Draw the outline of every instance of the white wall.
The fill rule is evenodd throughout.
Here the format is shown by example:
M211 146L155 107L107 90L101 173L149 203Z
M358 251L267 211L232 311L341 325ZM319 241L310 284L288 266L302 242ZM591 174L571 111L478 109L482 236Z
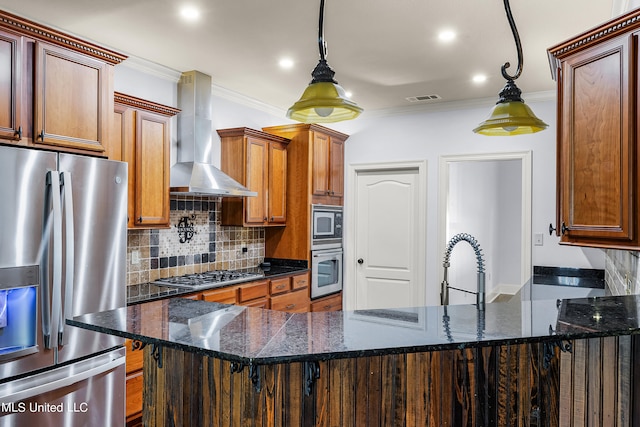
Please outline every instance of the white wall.
M544 232L544 244L533 248L533 265L578 267L583 268L604 268L604 252L599 249L559 246L557 237L548 235L549 222L555 224L556 189L555 174L556 163L555 122L556 115L555 100L551 99L547 101L527 102L537 116L549 124L549 129L535 134L510 137L490 137L474 134L471 130L488 116L493 102L487 101L487 106L447 111L430 111L395 116L366 118L366 114L351 123L340 124L340 129L351 135L346 144L345 157L346 164L357 163L424 159L428 160L427 253L427 283L430 299L437 295L437 273L440 268L442 254L437 253L438 201L438 157L447 154L491 153L533 150L533 177L532 224L533 232Z
M533 232L544 233L544 245L533 247L533 265L591 268L604 268L604 252L598 249L559 246L557 237L548 235L549 222L555 224L556 184L555 180L556 132L556 117L555 100L548 96L548 100L526 102L538 116L549 124L549 129L535 134L512 137L488 137L474 134L471 130L487 117L495 100L488 100L480 106L468 107L461 106L445 111L418 111L414 113L392 114L365 113L355 121L338 123L330 127L350 135L345 147L345 164L426 159L428 163L426 276L431 299L437 297L437 278L442 256L437 250L438 202L438 157L447 154L491 153L533 150L533 209L532 222ZM213 129L243 126L259 129L266 126L290 123L282 111L260 104L251 101L214 87L213 108ZM126 63L116 67L115 89L121 92L174 106L176 79L168 84L162 79L145 77L146 70L126 68ZM219 139L214 135L214 164L219 165ZM349 248L344 248L347 260Z

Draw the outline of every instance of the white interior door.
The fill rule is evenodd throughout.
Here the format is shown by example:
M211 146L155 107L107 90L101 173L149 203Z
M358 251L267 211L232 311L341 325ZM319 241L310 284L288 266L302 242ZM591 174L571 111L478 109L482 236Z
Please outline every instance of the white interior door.
M420 306L425 305L425 281L424 266L425 228L424 223L426 162L411 165L393 164L369 168L363 167L355 172L355 193L353 199L355 208L353 221L354 229L354 247L353 256L346 262L355 262L355 288L353 304L349 304L351 309L395 308Z

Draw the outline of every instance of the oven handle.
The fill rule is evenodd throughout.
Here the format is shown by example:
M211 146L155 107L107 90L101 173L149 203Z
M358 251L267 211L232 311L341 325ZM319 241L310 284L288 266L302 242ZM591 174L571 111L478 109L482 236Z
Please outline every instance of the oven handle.
M339 250L323 251L319 253L314 253L311 255L315 258L322 258L325 260L337 260L343 255L343 251L344 250L340 249Z

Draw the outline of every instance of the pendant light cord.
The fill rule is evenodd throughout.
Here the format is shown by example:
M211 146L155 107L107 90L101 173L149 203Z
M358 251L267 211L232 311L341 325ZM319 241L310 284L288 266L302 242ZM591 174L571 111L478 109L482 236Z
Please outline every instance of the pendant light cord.
M323 26L324 4L324 0L320 0L320 4L319 21L318 34L319 52L321 61L326 59L326 44L324 40L323 31Z
M518 62L516 71L515 75L512 76L507 73L506 69L510 67L511 63L507 62L504 63L501 68L501 72L503 76L506 80L516 80L520 76L522 72L523 60L523 55L522 48L519 35L516 26L515 22L513 18L509 4L509 0L504 0L504 5L507 18L513 34L516 46L517 52Z

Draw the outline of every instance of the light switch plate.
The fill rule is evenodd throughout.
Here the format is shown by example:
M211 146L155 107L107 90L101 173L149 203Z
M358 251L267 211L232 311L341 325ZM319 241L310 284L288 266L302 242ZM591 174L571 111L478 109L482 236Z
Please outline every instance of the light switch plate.
M534 245L537 246L542 246L543 244L543 233L535 233L534 236Z

